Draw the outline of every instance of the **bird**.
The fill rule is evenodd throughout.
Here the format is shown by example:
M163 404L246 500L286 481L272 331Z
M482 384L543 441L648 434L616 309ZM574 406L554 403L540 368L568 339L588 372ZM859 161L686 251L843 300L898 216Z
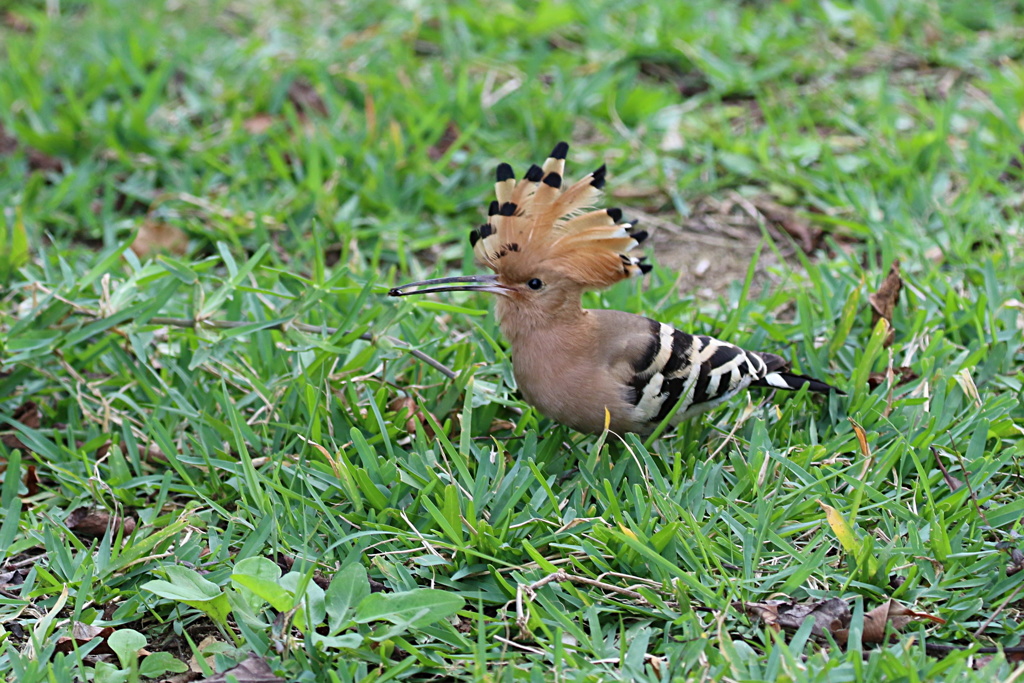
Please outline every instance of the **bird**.
M748 350L710 336L686 333L668 324L625 311L581 308L582 292L603 289L629 278L642 276L652 269L645 257L631 254L649 236L617 208L595 208L607 178L605 164L569 186L563 178L569 143L559 141L542 166L532 165L518 181L510 164L501 162L496 169L495 200L490 203L487 221L468 234L476 261L491 270L492 274L446 277L409 283L388 291L394 297L453 291L481 291L497 295L496 316L501 332L509 343L514 376L525 401L547 417L582 433L651 434L666 417L674 425L716 407L751 386L795 391L805 387L815 393L843 392L820 380L792 372L786 360L775 354Z

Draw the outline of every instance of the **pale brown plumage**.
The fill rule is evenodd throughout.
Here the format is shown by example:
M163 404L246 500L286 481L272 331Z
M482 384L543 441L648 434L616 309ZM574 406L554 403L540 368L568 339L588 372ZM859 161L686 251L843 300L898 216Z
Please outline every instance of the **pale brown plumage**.
M542 167L533 166L518 183L509 164L498 165L495 201L491 203L488 222L470 234L476 258L496 275L446 278L413 283L391 290L391 296L474 289L499 294L496 311L501 331L510 342L514 373L525 400L552 419L582 432L600 433L607 426L611 431L649 433L667 416L674 423L703 412L751 385L796 390L806 385L811 392L837 391L821 381L788 372L784 359L774 355L748 351L710 337L690 335L644 317L618 311L581 309L580 300L583 290L603 288L650 270L644 259L628 253L648 236L614 209L591 210L604 184L604 166L563 191L562 184L567 144L560 142Z

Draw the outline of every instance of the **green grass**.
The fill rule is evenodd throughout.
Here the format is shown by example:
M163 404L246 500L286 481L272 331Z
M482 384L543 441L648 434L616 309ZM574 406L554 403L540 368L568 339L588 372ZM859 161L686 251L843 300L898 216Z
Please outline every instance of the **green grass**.
M0 671L9 681L134 680L176 671L201 646L219 671L254 652L286 680L341 681L451 677L468 680L996 680L1010 675L1022 630L1021 575L1006 572L1023 530L1024 253L1023 246L1024 5L1019 2L614 2L585 11L564 3L344 3L261 1L247 3L39 2L0 3L0 419L6 468L0 499ZM490 198L493 166L507 159L521 172L563 138L571 142L570 178L608 161L612 202L684 227L681 236L654 234L655 250L681 248L691 268L699 256L691 213L700 199L770 196L825 232L824 248L805 258L767 231L761 258L710 301L678 289L671 269L587 297L588 306L626 309L792 358L798 370L831 380L847 397L750 395L652 441L578 435L545 419L517 398L508 355L485 297L395 301L384 292L404 280L474 269L466 236ZM853 613L846 646L751 620L741 603L846 599ZM865 614L891 598L946 622L913 621L887 645L864 642ZM890 348L872 324L868 298L898 258L905 282ZM154 226L171 226L189 237L184 253L137 256L127 247ZM82 507L132 517L138 525L87 537L72 512ZM869 374L908 365L918 377L901 386L868 387ZM68 641L74 622L115 629L112 637ZM412 355L411 346L457 371L454 380ZM836 509L853 531L828 523L822 503ZM176 325L166 319L238 322L242 325ZM413 398L416 415L394 412L402 397ZM561 569L568 579L528 587Z

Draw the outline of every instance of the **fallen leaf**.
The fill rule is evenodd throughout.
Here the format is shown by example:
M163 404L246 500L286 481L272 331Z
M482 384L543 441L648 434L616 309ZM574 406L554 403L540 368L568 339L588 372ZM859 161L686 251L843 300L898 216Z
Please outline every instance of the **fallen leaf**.
M174 226L148 217L143 221L130 248L141 260L157 252L168 252L178 255L183 255L186 251L188 244L188 237L181 229Z
M1011 576L1024 570L1024 553L1017 547L1011 546L1009 542L999 542L996 547L1000 550L1008 550L1010 557L1010 563L1007 568L1006 575Z
M488 433L494 433L500 431L510 431L514 430L516 426L513 422L506 420L494 418L488 428Z
M411 435L415 435L417 428L417 424L423 430L428 439L433 439L435 435L425 415L413 398L406 396L393 398L387 405L387 410L397 413L397 419L405 418L405 431Z
M869 295L869 300L872 310L872 327L874 327L880 319L885 319L889 325L889 332L884 343L885 347L891 346L895 339L895 331L892 325L893 315L903 284L900 274L900 264L898 260L893 262L889 273L877 291Z
M172 675L172 676L160 679L160 683L189 683L196 680L199 677L193 671L187 671L183 673Z
M8 155L14 153L18 146L18 140L13 136L6 132L2 125L0 125L0 155Z
M446 155L457 140L459 136L459 131L453 122L449 122L446 127L441 136L428 150L428 156L433 161L437 161Z
M231 681L235 683L285 683L285 679L274 675L267 662L254 653L250 652L247 659L236 666L221 673L202 680L200 683L227 683Z
M763 195L751 199L752 203L755 207L767 220L781 228L798 242L805 253L810 254L820 247L823 235L823 231L813 226L806 220L800 217L791 209L775 202Z
M67 654L72 652L77 648L82 647L95 639L103 640L91 650L90 655L114 655L114 651L109 646L106 641L109 636L115 632L113 627L99 627L75 621L72 625L72 635L58 638L56 645L56 651Z
M64 162L60 159L44 153L38 150L31 148L26 148L26 155L28 166L31 171L41 171L46 172L59 173L64 170Z
M24 584L25 579L30 571L30 567L18 567L18 568L2 571L0 571L0 588L16 587Z
M56 157L51 156L31 147L25 147L27 165L30 171L63 172L64 165L63 161ZM18 139L6 131L0 125L0 155L14 154L20 146Z
M328 110L323 100L312 84L304 78L298 78L290 84L288 91L288 97L299 113L308 115L315 113L321 116L327 116Z
M19 33L31 33L33 29L32 25L28 20L12 11L8 9L3 16L3 25Z
M792 632L798 630L808 618L813 619L812 636L823 639L828 634L834 635L848 627L851 617L849 606L843 599L832 598L827 600L802 603L782 601L770 601L759 603L744 603L743 608L748 615L763 620L775 629L782 628Z
M862 455L870 460L871 456L870 448L867 441L867 436L865 431L861 425L851 418L848 417L848 420L851 424L855 434Z
M27 497L33 497L40 491L39 483L39 479L35 465L28 465L26 468L26 472L24 482L27 491L26 492Z
M80 507L71 512L65 520L65 525L79 537L102 538L110 527L113 534L117 534L120 527L126 537L134 531L136 524L135 520L130 517L113 516L101 509L94 509L86 507Z
M945 619L922 612L917 612L894 600L890 599L865 614L862 636L862 643L885 643L886 626L890 624L894 630L899 631L913 619L924 619L940 624L946 624ZM837 642L845 643L850 633L845 629L835 633Z
M682 68L679 63L671 60L663 60L655 58L642 58L637 61L637 65L641 73L645 76L674 86L680 95L685 98L702 93L710 89L710 84L704 73L698 68Z
M206 654L207 650L217 650L228 645L217 637L212 635L206 637L201 641L196 649L199 653L203 654L203 658L209 669L215 670L215 656L213 652ZM198 660L194 652L189 661L189 667L192 672L202 675L203 669Z
M777 632L781 628L778 622L779 615L778 612L779 603L748 603L744 605L745 612L750 616L760 620Z
M1011 552L1011 563L1007 569L1007 576L1011 576L1019 572L1024 569L1024 554L1018 549L1014 548Z
M30 429L38 429L41 423L42 414L37 404L31 401L26 401L13 412L12 416L13 420ZM0 425L0 442L11 449L28 450L25 445L13 431L13 426L6 422Z
M895 386L900 386L908 383L920 377L914 370L907 366L901 366L901 367L889 369L883 372L874 372L869 375L867 382L872 390L887 382L893 382Z
M965 482L950 475L943 462L939 450L932 446L931 445L930 449L934 456L938 467L942 473L945 480L951 491L955 491L964 486Z
M260 113L246 119L243 123L243 129L250 134L257 135L264 133L271 128L275 121L275 118L269 114L264 113Z

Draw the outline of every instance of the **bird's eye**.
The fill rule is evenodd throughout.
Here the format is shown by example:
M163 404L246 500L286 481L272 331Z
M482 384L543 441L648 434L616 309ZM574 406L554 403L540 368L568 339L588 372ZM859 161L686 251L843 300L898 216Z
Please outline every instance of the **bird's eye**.
M533 278L526 283L530 288L534 290L540 290L543 286L543 282L537 278Z

